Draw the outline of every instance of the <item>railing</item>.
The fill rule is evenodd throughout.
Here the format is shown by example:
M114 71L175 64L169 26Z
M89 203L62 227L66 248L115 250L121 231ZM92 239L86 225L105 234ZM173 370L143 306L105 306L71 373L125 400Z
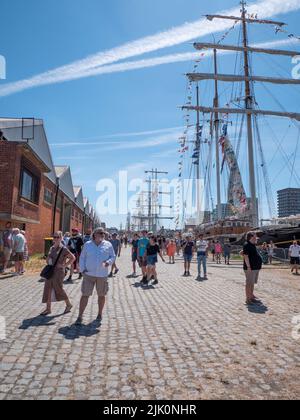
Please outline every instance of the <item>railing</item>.
M274 259L286 264L290 263L289 262L289 249L287 248L275 248L274 251Z
M280 262L283 264L289 264L289 249L287 248L276 248L274 249L273 260L276 261ZM231 254L236 255L238 255L243 248L240 246L233 246L235 245L231 246Z

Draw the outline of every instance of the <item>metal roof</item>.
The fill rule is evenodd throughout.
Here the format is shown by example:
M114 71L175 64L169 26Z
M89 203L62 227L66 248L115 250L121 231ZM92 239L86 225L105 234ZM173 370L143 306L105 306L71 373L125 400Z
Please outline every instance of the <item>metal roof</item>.
M70 167L64 166L55 166L55 169L57 177L59 178L60 190L64 192L71 201L75 202L75 198L71 173Z
M8 141L22 143L30 147L34 153L44 164L51 171L45 174L46 177L55 184L58 177L59 178L60 184L60 188L67 196L70 200L74 202L88 215L90 215L90 206L88 198L83 198L82 187L77 186L73 186L71 171L69 166L54 166L52 157L45 129L43 119L25 118L0 118L0 129L3 133L4 138Z
M83 197L82 187L80 186L75 186L73 187L75 198L75 200L78 207L83 211L85 210L84 202Z
M7 141L22 143L27 144L37 156L51 171L45 175L54 183L56 183L56 176L53 161L44 127L43 119L20 119L0 118L0 128Z

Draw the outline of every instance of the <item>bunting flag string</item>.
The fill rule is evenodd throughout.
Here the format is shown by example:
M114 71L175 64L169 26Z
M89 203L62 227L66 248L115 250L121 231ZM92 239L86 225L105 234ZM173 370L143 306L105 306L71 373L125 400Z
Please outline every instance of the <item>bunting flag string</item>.
M257 21L258 17L258 14L252 13L254 14L248 14L248 19L256 19Z
M191 116L188 110L183 116L185 125L183 133L183 136L179 137L178 142L181 148L177 150L180 155L178 165L178 180L179 184L177 190L178 194L176 208L179 212L180 204L180 199L179 195L181 188L182 178L184 170L184 157L189 150L189 146L187 145L189 134L189 128L194 127L190 120ZM187 94L186 105L191 107L193 96L193 82L189 79L187 87ZM202 61L206 56L207 52L201 52L198 58L194 61L193 68L193 72L196 73L199 66ZM193 165L199 165L200 159L200 153L198 149L196 143L193 152L192 157L193 161L192 162ZM239 21L235 21L234 25L225 32L219 41L220 44L229 34L235 27L238 22ZM197 137L202 139L203 131L203 126L201 126ZM177 228L179 224L179 215L175 222ZM209 142L206 138L205 142L208 143Z
M234 25L227 30L223 35L218 42L218 44L221 44L229 34L230 32L234 30L237 24L238 22L239 24L239 21L235 21Z

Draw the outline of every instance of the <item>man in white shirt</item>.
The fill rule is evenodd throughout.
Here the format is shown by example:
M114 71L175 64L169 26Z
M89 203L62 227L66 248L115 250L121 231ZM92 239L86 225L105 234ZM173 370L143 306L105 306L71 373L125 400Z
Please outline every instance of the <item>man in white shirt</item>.
M294 274L298 275L298 270L300 263L300 247L297 242L296 240L295 240L289 249L290 262L292 267L291 270L292 274L296 269L296 273Z
M207 241L203 239L205 237L201 234L200 234L198 239L196 242L197 255L198 265L198 279L202 278L201 277L201 265L203 265L204 277L205 281L207 278L207 254L209 245Z
M105 231L99 227L93 232L92 241L87 242L84 246L80 258L80 271L83 275L82 290L82 297L80 302L79 315L75 325L81 325L84 312L87 306L89 298L93 293L95 286L97 291L99 311L97 319L98 323L102 321L102 314L106 299L109 287L108 286L108 276L109 268L114 262L116 257L113 247L110 242L105 240Z

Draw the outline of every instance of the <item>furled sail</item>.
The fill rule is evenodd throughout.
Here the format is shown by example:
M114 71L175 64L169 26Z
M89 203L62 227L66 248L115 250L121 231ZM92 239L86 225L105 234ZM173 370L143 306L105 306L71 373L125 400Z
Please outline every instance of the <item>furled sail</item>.
M228 202L234 214L245 214L249 209L240 171L236 156L232 145L229 139L228 134L228 125L229 124L225 123L222 130L223 132L221 137L219 141L222 148L223 155L222 172L226 161L230 172L228 190Z

